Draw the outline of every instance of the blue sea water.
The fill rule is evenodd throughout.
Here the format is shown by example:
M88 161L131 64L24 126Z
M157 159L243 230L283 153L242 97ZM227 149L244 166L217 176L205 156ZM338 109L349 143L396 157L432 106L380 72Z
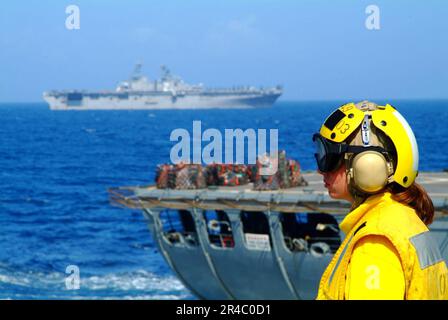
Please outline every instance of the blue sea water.
M191 132L193 120L201 120L203 128L279 129L279 147L286 150L289 156L299 160L304 170L315 170L311 136L319 127L325 116L342 103L337 101L321 102L280 102L270 109L239 110L175 111L107 111L59 112L49 111L46 104L0 104L0 299L90 299L94 298L139 299L194 299L193 295L180 283L168 267L155 246L140 212L135 210L125 210L109 205L107 188L113 186L147 184L153 182L156 163L169 162L170 149L175 144L169 140L172 129L184 128ZM420 171L440 171L448 167L448 101L391 101L409 122L417 137L420 151ZM79 266L81 281L79 290L68 290L65 285L66 269L70 265Z

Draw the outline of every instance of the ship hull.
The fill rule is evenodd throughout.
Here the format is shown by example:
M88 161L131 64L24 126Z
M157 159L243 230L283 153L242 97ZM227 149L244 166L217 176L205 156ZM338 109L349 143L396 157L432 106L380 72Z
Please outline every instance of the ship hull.
M230 248L218 247L210 242L206 224L203 220L204 212L193 208L186 210L194 217L194 221L200 221L195 227L195 238L198 242L171 243L167 238L167 234L159 226L163 225L160 214L168 212L163 207L153 209L145 209L143 212L153 239L168 265L187 288L199 299L216 300L310 300L317 298L319 283L323 273L333 258L333 253L321 254L317 252L297 251L292 252L285 245L285 235L282 230L280 220L282 213L270 211L257 213L261 215L265 215L271 226L268 234L271 239L272 247L268 250L255 250L248 248L242 227L244 223L240 219L242 212L235 210L230 210L226 213L230 219L233 233L234 246ZM442 250L442 254L446 262L448 253L446 249L448 217L437 219L431 226L431 232ZM339 235L342 242L345 236L341 231ZM342 217L338 217L337 222L341 223ZM308 225L304 228L315 226Z
M177 109L228 109L251 108L267 108L273 105L280 95L276 93L270 94L208 94L182 95L174 96L170 94L108 94L90 94L86 93L58 94L45 93L44 98L51 110L154 110Z

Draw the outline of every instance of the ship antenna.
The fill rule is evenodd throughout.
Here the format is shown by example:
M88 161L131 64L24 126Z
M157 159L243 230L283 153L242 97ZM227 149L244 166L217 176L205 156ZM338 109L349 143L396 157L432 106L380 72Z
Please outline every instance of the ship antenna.
M134 80L136 80L140 78L141 76L142 63L140 62L139 62L135 65L134 70L131 77Z
M165 65L161 65L162 77L162 79L166 80L170 79L170 71Z

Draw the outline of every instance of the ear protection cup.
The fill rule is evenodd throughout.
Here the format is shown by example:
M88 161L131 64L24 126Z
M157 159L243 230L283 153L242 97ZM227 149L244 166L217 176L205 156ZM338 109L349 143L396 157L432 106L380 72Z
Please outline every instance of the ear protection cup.
M351 181L356 189L368 193L374 193L383 189L389 183L389 178L393 173L393 168L390 162L388 162L384 155L375 151L366 151L355 155L352 161L351 168L349 173Z

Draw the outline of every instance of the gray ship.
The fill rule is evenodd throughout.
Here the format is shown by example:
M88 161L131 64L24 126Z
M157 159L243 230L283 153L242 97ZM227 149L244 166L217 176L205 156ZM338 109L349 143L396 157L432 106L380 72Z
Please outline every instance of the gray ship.
M114 110L118 109L127 110L150 109L186 109L231 108L247 108L270 107L282 93L281 86L267 88L247 87L240 87L216 89L205 88L202 84L193 85L184 82L180 77L172 75L167 67L162 66L162 76L159 80L151 81L141 74L141 64L137 64L133 73L129 80L121 82L114 91L96 91L74 90L52 91L44 92L43 97L52 110Z

